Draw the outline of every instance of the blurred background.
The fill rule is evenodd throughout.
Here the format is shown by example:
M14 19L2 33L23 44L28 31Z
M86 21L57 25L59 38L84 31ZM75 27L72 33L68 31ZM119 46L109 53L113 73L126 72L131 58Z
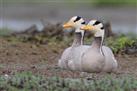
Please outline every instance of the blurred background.
M117 33L122 32L122 33L126 33L130 32L137 33L137 0L83 0L85 1L79 0L1 0L0 3L0 27L1 29L5 28L9 30L19 31L24 30L34 24L36 24L38 29L41 30L42 30L43 26L43 22L46 26L46 24L51 23L55 24L58 23L62 23L70 19L71 17L76 15L81 16L88 22L91 19L100 19L108 21L110 21L112 25L112 31Z

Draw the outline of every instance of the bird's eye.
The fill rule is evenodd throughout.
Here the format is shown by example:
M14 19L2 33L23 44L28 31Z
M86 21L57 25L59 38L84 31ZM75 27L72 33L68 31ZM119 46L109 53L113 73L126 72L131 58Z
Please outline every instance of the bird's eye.
M86 22L82 22L81 24L86 24Z

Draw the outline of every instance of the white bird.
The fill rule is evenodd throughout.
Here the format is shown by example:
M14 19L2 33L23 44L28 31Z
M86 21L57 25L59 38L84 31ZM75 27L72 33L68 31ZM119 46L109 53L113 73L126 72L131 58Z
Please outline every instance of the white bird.
M103 41L104 37L104 32L105 32L103 24L99 21L95 20L91 20L88 24L89 25L83 26L80 28L83 30L91 31L94 35L94 40L92 44L88 50L83 54L82 61L81 66L82 64L82 71L87 72L114 72L116 71L118 66L117 61L114 56L111 49L110 48L106 46L102 46Z
M84 19L78 16L75 16L71 18L68 22L63 25L64 28L75 28L75 35L74 40L72 46L66 49L65 50L62 55L58 62L59 67L63 69L76 70L81 71L81 57L84 51L86 51L86 48L87 50L89 46L83 45L84 31L79 29L81 28L79 27L83 27L81 26L85 25L85 21L83 20Z

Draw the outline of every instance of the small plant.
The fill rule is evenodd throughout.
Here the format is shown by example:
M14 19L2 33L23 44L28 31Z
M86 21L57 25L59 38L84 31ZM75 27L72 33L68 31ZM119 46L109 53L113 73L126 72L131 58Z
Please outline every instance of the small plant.
M136 41L135 39L130 38L126 36L122 36L124 35L120 36L116 38L115 39L111 37L106 40L108 41L106 41L108 45L113 51L115 54L120 52L125 51L123 50L127 47L130 47L134 45Z
M30 72L25 72L21 73L17 73L13 75L7 76L0 76L0 91L112 91L136 91L137 89L137 79L131 76L127 76L123 77L115 78L109 75L108 75L105 77L99 79L95 79L89 80L82 78L75 79L69 78L62 78L54 76L55 77L45 77L38 75L34 75Z

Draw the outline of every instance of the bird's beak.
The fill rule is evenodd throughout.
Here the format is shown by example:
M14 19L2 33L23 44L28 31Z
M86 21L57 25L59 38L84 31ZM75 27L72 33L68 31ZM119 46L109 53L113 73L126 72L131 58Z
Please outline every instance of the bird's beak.
M73 27L73 24L71 23L65 23L63 26L63 28L69 28Z
M84 26L83 26L79 29L84 30L89 30L87 31L95 30L95 27L90 25L86 25Z

